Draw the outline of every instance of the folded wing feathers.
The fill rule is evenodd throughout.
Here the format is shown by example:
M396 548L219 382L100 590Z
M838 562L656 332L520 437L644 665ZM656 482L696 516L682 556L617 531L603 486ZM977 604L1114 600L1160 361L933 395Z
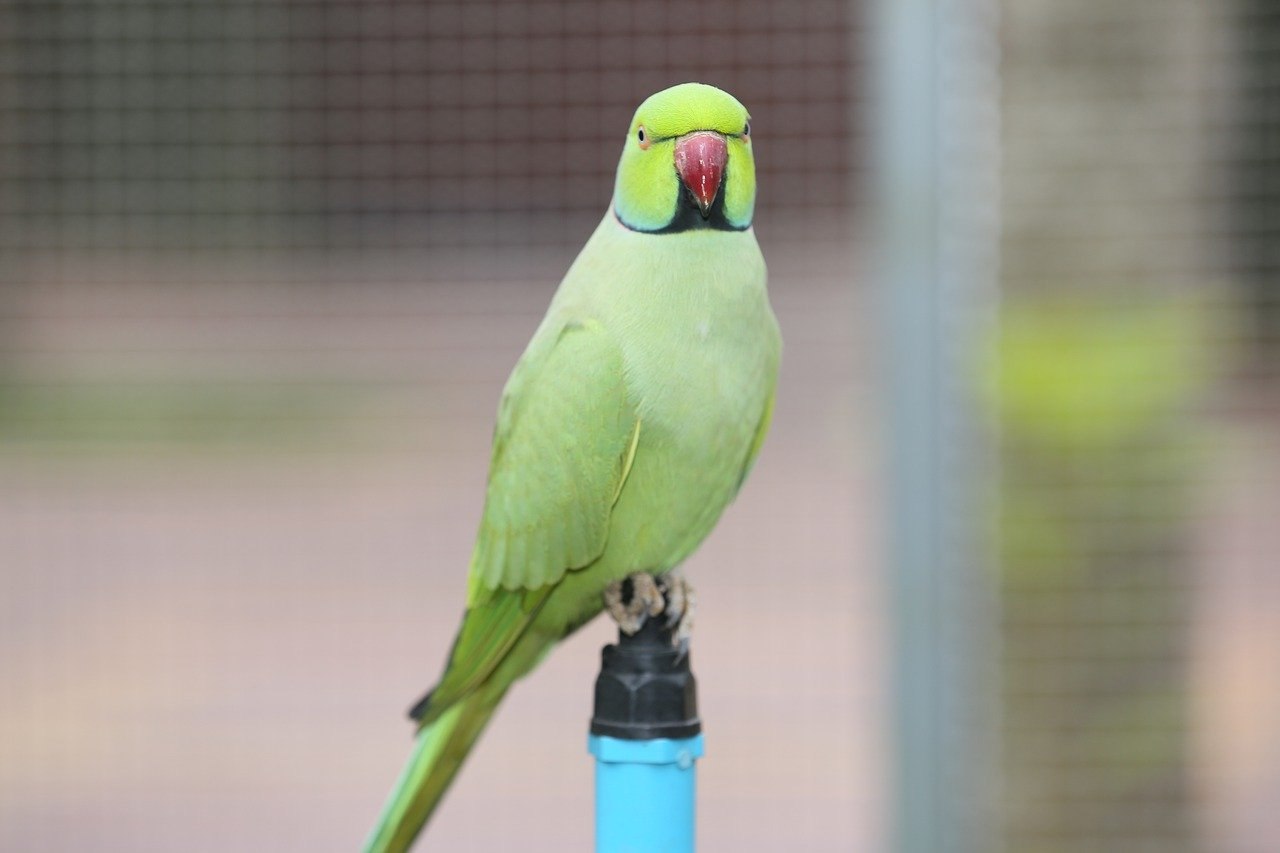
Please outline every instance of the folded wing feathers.
M566 571L591 564L602 552L607 536L610 512L629 470L638 440L638 422L626 392L620 351L598 324L588 323L563 330L554 347L535 363L518 370L520 389L505 394L482 526L475 553L473 571L483 589L533 589L558 581Z

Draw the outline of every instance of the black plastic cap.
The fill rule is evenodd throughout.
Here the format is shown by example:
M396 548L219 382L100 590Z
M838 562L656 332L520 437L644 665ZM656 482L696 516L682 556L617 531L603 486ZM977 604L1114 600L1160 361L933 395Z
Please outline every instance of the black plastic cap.
M590 728L592 734L628 740L646 740L659 738L680 739L700 734L701 726L697 711L696 682L690 668L689 655L673 646L671 630L663 626L663 617L649 618L635 635L620 634L618 644L605 646L602 652L602 666L595 685L594 713Z

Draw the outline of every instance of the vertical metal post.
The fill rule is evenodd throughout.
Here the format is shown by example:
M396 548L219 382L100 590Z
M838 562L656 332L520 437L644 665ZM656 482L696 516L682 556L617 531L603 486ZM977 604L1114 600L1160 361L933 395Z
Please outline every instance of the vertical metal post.
M618 644L604 647L601 670L595 685L595 702L588 747L596 759L596 853L693 853L695 846L696 761L704 752L696 701L696 683L690 670L689 656L672 645L670 630L663 627L661 618L650 618L636 635L620 634Z
M994 577L986 549L994 455L989 453L977 399L986 321L994 308L998 242L998 59L995 0L875 0L871 49L875 55L876 193L873 204L887 376L890 515L888 581L892 599L893 646L894 800L893 849L906 853L986 853L998 849L991 805L996 770Z

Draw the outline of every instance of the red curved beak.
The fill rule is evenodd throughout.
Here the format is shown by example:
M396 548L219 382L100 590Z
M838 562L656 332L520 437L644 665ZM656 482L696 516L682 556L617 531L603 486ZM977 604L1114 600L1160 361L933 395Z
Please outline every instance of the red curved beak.
M727 144L723 135L712 131L698 131L677 139L675 147L675 167L686 187L691 191L698 203L702 216L707 219L720 185L727 157Z

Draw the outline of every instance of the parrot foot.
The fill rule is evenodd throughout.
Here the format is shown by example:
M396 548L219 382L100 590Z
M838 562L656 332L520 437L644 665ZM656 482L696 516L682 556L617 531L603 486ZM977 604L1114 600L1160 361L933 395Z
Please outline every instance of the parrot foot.
M696 609L696 597L694 589L679 570L675 569L662 577L659 583L661 588L666 594L666 602L667 628L674 627L673 643L681 649L682 653L687 651L693 628Z
M643 625L648 617L661 615L667 603L658 582L648 573L636 572L621 580L611 583L603 593L604 606L621 631L629 635L635 634Z
M677 569L658 578L643 572L634 573L622 580L611 583L602 594L606 610L625 634L636 634L648 618L666 614L666 629L674 628L672 643L683 650L687 649L693 627L696 600L693 588Z

